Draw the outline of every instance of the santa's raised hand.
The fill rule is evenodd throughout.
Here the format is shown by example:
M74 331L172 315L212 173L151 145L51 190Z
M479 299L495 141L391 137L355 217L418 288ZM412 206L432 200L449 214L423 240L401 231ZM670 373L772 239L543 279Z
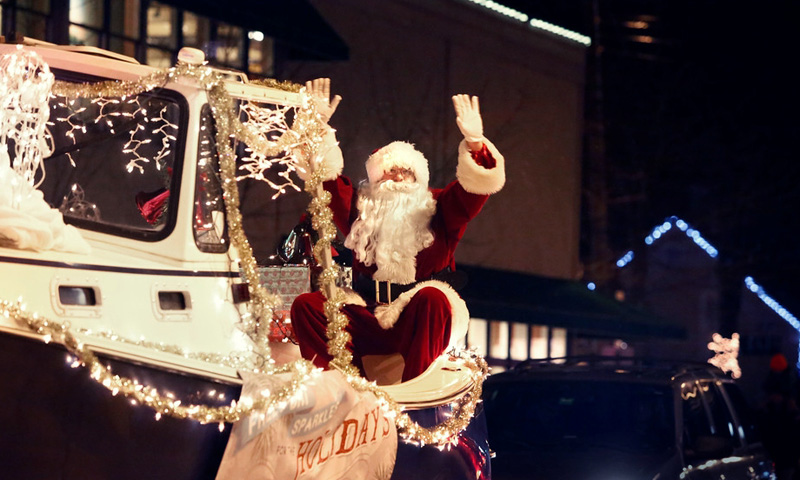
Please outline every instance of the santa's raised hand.
M456 122L467 143L470 150L477 151L483 147L484 136L483 135L483 124L479 106L479 101L477 96L471 96L464 94L453 95L452 99L456 114Z
M315 105L317 111L326 123L329 121L341 100L341 96L337 95L331 100L330 95L330 78L319 78L306 82L306 89Z
M321 168L335 177L343 170L343 158L335 136L335 130L325 125L322 142L313 158L309 155L310 150L303 146L293 149L294 168L299 178L306 182L314 171ZM305 91L322 120L327 123L337 108L342 96L337 95L331 100L330 95L330 78L319 78L306 82Z

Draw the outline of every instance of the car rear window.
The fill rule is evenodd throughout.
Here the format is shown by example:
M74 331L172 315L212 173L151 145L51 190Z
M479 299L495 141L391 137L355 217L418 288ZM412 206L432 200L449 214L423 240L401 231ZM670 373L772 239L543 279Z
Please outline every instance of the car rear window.
M606 381L583 381L543 380L534 382L499 383L488 385L484 396L490 443L495 450L516 450L557 445L572 445L578 448L606 448L634 452L662 452L672 447L675 442L672 390L667 386Z

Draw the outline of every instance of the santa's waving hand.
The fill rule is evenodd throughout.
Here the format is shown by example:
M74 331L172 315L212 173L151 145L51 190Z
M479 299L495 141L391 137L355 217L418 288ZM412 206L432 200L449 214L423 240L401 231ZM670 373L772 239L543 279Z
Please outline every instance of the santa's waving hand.
M452 99L457 116L456 121L459 129L463 135L467 142L468 147L473 151L481 151L484 139L483 132L483 124L479 106L479 100L477 96L471 96L464 94L453 95Z
M304 181L308 181L313 171L319 168L323 168L323 178L328 179L335 178L342 171L343 165L342 154L335 136L335 130L326 125L322 143L320 147L321 155L315 158L310 158L299 149L295 152L297 160L295 167L298 176ZM339 105L342 97L337 95L330 99L330 78L319 78L306 82L305 90L321 119L327 124Z
M328 122L337 108L342 98L341 96L337 95L331 100L330 95L330 78L320 78L306 82L306 89L315 105L317 111L326 123Z

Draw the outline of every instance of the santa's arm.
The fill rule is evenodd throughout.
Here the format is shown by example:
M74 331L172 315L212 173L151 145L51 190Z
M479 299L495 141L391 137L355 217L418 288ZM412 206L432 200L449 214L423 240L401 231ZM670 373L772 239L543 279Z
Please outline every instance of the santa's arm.
M469 221L476 217L491 194L500 190L504 182L504 158L491 143L486 139L480 151L473 151L468 148L465 141L460 142L459 149L457 173L457 180L452 182L439 192L437 196L438 210L441 214L447 234L448 241L458 242L463 235Z
M337 108L342 96L337 95L331 100L330 95L330 78L321 78L306 82L305 92L308 96L308 100L312 102L318 115L324 122L322 143L318 146L316 158L312 158L307 152L300 152L297 168L297 174L303 181L307 181L311 176L313 172L319 170L323 181L333 180L343 172L343 156L338 144L334 130L327 124Z
M448 242L457 243L463 235L467 225L480 211L490 195L497 192L503 187L505 180L504 159L495 146L483 136L483 129L477 97L470 97L466 95L455 95L453 99L458 127L464 136L458 148L458 162L456 174L457 180L451 183L437 193L437 209L441 215Z
M488 140L484 138L480 148L476 151L470 148L466 140L461 141L458 150L458 161L456 173L457 180L467 192L479 195L490 195L498 192L504 187L505 178L504 158L493 144Z
M478 97L461 94L452 97L453 102L456 113L456 122L464 137L459 147L458 165L456 175L459 182L467 192L479 195L489 195L497 192L503 187L505 180L504 159L495 146L484 137L482 119L480 113Z
M341 100L340 95L330 98L330 78L320 78L306 83L306 91L317 112L325 123L322 141L318 149L318 157L313 159L307 157L305 165L298 165L297 172L299 177L306 182L315 170L319 172L325 190L331 193L330 207L334 215L333 221L345 235L349 232L349 220L354 206L356 189L348 178L343 176L343 156L334 129L327 124Z

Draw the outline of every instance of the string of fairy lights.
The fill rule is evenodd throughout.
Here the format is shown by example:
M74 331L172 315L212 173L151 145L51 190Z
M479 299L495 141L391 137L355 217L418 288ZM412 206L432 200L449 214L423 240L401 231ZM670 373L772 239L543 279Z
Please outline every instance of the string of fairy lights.
M281 411L295 395L299 395L320 372L306 360L299 360L279 367L272 358L266 328L259 328L259 320L270 319L281 301L279 296L267 291L259 282L258 266L242 225L236 171L236 154L231 142L239 141L248 146L253 166L248 175L257 175L272 164L267 160L276 157L287 173L283 178L288 180L297 163L291 155L303 155L313 171L304 188L311 196L309 207L313 226L320 236L313 251L323 267L319 285L326 296L325 311L328 321L328 351L332 356L331 367L342 372L355 391L373 393L387 416L395 420L398 432L405 441L422 445L431 444L444 448L457 443L459 435L468 425L480 400L483 381L488 374L488 366L480 356L464 351L452 353L471 376L471 388L451 404L451 416L444 421L430 428L419 426L382 388L362 377L352 362L352 353L345 347L351 338L346 330L348 319L341 311L346 296L335 284L339 276L338 266L325 259L337 234L329 205L332 196L320 187L325 173L321 167L323 138L328 127L316 111L314 104L299 85L274 82L268 86L301 92L302 101L290 126L282 119L269 117L269 113L249 106L247 121L240 121L234 101L225 89L222 76L207 66L179 63L174 67L158 71L134 81L111 81L79 84L57 81L53 84L52 94L70 100L82 98L105 106L111 98L123 103L142 93L152 91L180 78L194 82L206 91L216 126L217 151L231 243L238 253L239 266L250 293L249 311L242 316L240 328L253 340L253 357L261 359L253 370L286 377L282 388L261 392L256 398L244 396L227 406L215 407L199 404L184 404L171 394L114 373L74 333L68 323L51 320L27 310L21 298L17 302L0 301L0 315L16 321L41 336L45 342L55 341L64 345L75 358L71 365L87 367L92 378L115 395L123 395L154 410L157 419L164 415L197 421L204 424L217 423L222 430L226 423L235 422L253 413ZM225 358L194 353L195 358L240 366L243 360L235 355ZM111 332L101 332L108 338L154 349L153 343L122 339ZM157 349L187 356L180 348L160 345ZM265 128L264 118L270 118ZM165 129L160 134L169 135Z

